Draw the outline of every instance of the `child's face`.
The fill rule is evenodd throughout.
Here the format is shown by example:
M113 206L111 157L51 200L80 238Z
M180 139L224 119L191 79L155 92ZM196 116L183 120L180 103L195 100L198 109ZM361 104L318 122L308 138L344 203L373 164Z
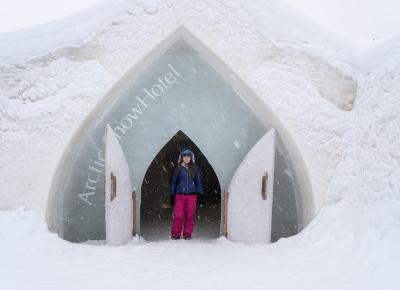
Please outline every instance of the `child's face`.
M184 156L183 159L184 163L188 164L190 162L191 158L188 156Z

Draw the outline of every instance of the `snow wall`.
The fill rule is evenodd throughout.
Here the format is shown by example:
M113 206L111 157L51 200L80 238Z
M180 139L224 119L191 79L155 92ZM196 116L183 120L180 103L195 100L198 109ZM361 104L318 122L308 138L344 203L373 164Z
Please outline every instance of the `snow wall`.
M27 41L35 42L36 36L25 33L19 39L10 34L2 37L5 42L12 43L11 39L16 41L13 63L1 64L2 84L1 162L5 165L1 168L2 194L0 198L1 209L11 209L22 205L34 209L44 216L54 172L73 136L82 125L83 118L89 114L104 95L104 91L111 87L126 74L126 70L133 67L138 69L148 52L183 24L197 37L224 63L228 65L245 82L236 84L246 97L253 96L252 107L259 111L268 112L288 151L296 177L303 194L298 217L302 226L306 225L325 202L327 189L346 144L340 138L346 130L350 115L340 109L351 110L356 92L356 83L340 71L350 71L342 57L333 58L340 49L336 40L323 34L313 43L331 43L332 49L325 50L327 62L321 61L315 46L302 45L303 50L289 45L274 44L268 36L284 41L293 37L299 43L305 32L295 33L299 23L294 17L285 26L291 33L283 33L279 25L265 25L270 17L268 9L253 9L257 1L251 1L246 5L235 3L216 4L212 2L194 5L186 3L148 4L137 2L120 1L109 15L96 24L96 32L86 16L68 26L68 30L48 29L42 31L42 39L61 39L53 37L68 31L91 27L85 38L80 35L79 41L43 42L43 47L36 46L35 52L42 55L30 56L17 54ZM281 10L271 9L279 14Z

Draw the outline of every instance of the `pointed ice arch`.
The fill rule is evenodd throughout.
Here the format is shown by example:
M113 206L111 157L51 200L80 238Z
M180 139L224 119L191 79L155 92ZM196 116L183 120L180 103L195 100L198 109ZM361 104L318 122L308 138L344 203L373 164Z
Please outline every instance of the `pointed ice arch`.
M102 137L105 125L109 123L117 135L125 154L131 170L131 180L138 198L137 206L140 206L140 187L148 167L161 148L179 130L183 130L207 157L218 177L222 190L227 188L234 172L253 145L271 128L275 128L277 132L276 156L274 184L274 207L272 221L272 241L282 237L295 234L305 226L314 216L316 211L314 194L306 167L299 150L290 134L271 109L246 83L203 43L185 28L180 27L148 53L139 63L132 64L129 68L106 94L81 125L65 150L52 182L47 211L47 220L49 228L66 240L78 242L90 239L104 239L104 164L101 159L104 149ZM79 197L85 195L86 201Z

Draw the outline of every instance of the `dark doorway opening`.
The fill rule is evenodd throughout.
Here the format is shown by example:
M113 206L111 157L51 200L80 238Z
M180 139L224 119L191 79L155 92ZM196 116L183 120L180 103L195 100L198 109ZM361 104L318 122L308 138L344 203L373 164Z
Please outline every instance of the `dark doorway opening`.
M193 238L197 238L211 239L216 238L220 235L221 213L221 188L216 174L207 159L191 139L181 131L178 131L158 153L151 163L146 172L141 188L140 225L140 233L143 238L147 240L154 240L169 239L173 215L173 208L170 204L169 191L170 180L173 172L173 168L177 165L178 156L182 149L186 147L192 150L195 156L195 163L200 167L202 180L205 192L204 204L200 207L199 203L196 210L196 220L193 234Z

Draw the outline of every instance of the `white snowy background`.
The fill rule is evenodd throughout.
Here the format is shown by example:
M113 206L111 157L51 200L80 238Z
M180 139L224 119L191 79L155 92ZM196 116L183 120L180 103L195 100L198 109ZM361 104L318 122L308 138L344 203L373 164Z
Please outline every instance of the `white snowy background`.
M72 1L57 5L48 1L21 1L16 10L9 0L1 2L0 43L0 208L0 284L1 289L251 289L400 289L400 120L400 18L392 16L400 9L398 1L284 1L184 1ZM296 138L319 188L324 189L323 206L310 224L297 235L269 245L244 245L228 241L223 238L213 241L171 241L148 243L134 241L125 247L69 243L48 232L44 220L44 213L49 187L56 162L74 130L102 96L102 92L117 79L128 59L140 58L141 53L178 22L198 24L197 32L204 35L229 35L230 43L224 40L210 45L221 53L226 52L225 58L256 91L268 85L270 92L260 95L279 113ZM310 81L300 68L315 66L315 57L327 64L327 73L332 66L356 80L358 87L353 109L347 112L339 108L343 101L324 96L315 81ZM265 47L253 46L251 41L256 39L253 27L265 37ZM53 12L62 5L67 5L63 12ZM306 54L296 65L291 61ZM281 56L275 46L285 51L285 57ZM38 14L30 20L26 14ZM333 81L332 90L337 90Z

